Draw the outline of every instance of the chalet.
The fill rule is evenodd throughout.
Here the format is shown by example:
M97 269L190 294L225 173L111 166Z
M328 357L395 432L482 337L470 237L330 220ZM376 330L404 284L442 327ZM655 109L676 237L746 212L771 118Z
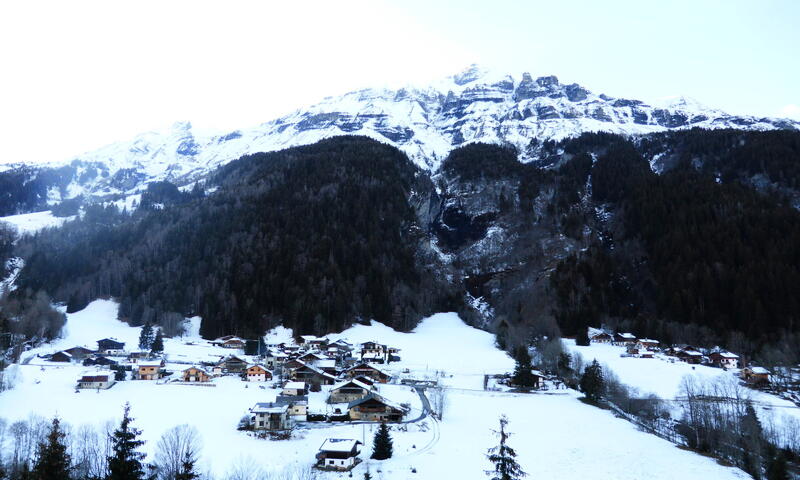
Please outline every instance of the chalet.
M135 364L142 360L147 360L151 357L151 353L148 351L133 351L128 354L127 359L129 363Z
M301 356L296 359L306 364L310 364L312 365L324 360L328 360L328 358L313 352L309 352Z
M335 383L336 379L334 376L312 365L305 365L298 368L293 371L291 377L295 380L304 382L315 385L331 385Z
M267 368L272 369L276 368L278 365L282 364L286 361L288 356L286 354L272 350L268 350L266 354L263 358L264 364Z
M335 377L338 373L336 366L336 359L327 359L327 358L318 362L312 365L322 371Z
M359 463L358 456L360 452L359 446L362 442L352 439L325 439L316 456L317 460L317 468L324 469L343 471L349 470Z
M283 369L289 376L295 370L306 365L305 363L297 359L292 359L285 361L283 365Z
M274 404L282 405L286 405L288 414L291 417L298 417L303 420L307 419L308 409L308 396L290 396L278 395Z
M357 380L350 380L335 386L330 390L329 403L348 403L365 397L372 391L372 387Z
M361 363L347 370L345 373L348 378L353 378L359 376L366 376L380 383L386 383L391 379L391 375L373 366L366 363Z
M84 360L83 363L84 366L114 366L118 364L117 362L108 358L104 356L94 356L96 357L91 357Z
M770 380L770 372L766 369L762 367L745 367L741 372L741 376L744 381L749 384L754 385L762 385L769 384Z
M220 337L210 342L211 344L216 346L220 346L224 348L237 349L243 349L246 344L246 340L234 335L225 335L227 336Z
M713 365L726 369L733 369L738 368L739 359L738 355L728 352L722 351L717 352L713 352L709 355L709 359Z
M613 342L613 337L608 333L602 331L591 336L590 337L590 342L594 343L598 343L609 344Z
M273 402L268 403L258 403L250 409L252 423L254 430L259 431L259 430L274 431L285 430L290 427L290 423L288 409L287 405L280 405Z
M395 422L401 421L407 410L401 406L389 401L376 393L373 392L363 398L353 401L348 404L348 411L351 419L355 421Z
M185 382L197 382L202 383L211 381L211 377L210 373L200 367L192 366L182 371L182 380Z
M97 341L98 347L98 352L102 354L109 355L125 355L124 347L125 343L117 341L116 339L105 338Z
M638 339L637 344L642 350L654 351L659 348L659 341L652 339L648 339Z
M82 389L109 389L115 382L113 375L107 374L102 375L90 375L82 376L78 381L77 388Z
M272 379L272 373L263 366L258 364L248 366L246 370L245 379L250 382L265 382Z
M215 374L239 374L244 373L248 365L248 362L234 355L229 355L218 362L213 370Z
M323 345L327 343L327 339L324 337L318 337L311 335L303 335L298 338L297 343L304 346L314 348L319 348Z
M162 372L164 365L163 360L151 360L147 361L142 361L138 362L135 377L140 380L157 380L161 378Z
M71 348L64 351L70 354L74 360L84 360L96 352L89 349L81 346L77 346Z
M617 345L626 346L630 344L635 344L637 340L636 336L630 333L616 333L614 335L613 344Z
M701 364L703 357L702 353L698 352L694 350L680 350L676 352L675 356L689 364Z
M307 395L308 391L308 385L304 382L296 381L286 382L280 395L287 396L302 396Z
M72 355L65 351L61 351L54 353L50 356L49 360L53 362L62 362L67 363L72 361L73 359Z

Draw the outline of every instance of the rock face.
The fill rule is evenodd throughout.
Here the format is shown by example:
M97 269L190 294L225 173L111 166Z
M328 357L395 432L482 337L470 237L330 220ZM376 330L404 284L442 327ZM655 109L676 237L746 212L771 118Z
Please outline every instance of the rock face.
M142 191L149 182L165 180L184 186L206 175L215 168L248 153L275 150L314 142L327 137L348 134L365 135L398 147L425 171L436 172L445 156L456 147L473 142L495 143L516 146L524 162L536 159L536 145L548 139L558 140L590 131L602 131L630 135L696 127L758 130L781 129L800 129L800 123L792 120L729 115L721 111L705 108L690 100L681 99L667 106L651 106L641 101L597 95L577 84L563 85L556 76L532 77L528 72L519 76L490 74L473 65L465 71L424 88L366 89L327 99L317 104L252 128L214 134L198 133L189 122L178 122L168 131L143 133L130 141L111 144L66 162L33 168L34 172L59 170L58 180L43 182L41 202L52 204L80 195L102 198L130 195Z

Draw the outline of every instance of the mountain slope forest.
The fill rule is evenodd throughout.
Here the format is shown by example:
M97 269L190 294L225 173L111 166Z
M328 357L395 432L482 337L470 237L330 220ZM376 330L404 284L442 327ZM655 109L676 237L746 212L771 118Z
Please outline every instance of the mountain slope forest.
M121 212L101 204L85 207L82 219L19 241L13 254L26 259L16 295L44 290L76 311L98 296L115 296L121 303L120 315L135 325L153 321L174 332L184 316L201 315L203 336L211 337L228 333L251 336L280 323L306 334L341 330L353 322L375 319L403 330L411 329L422 316L441 310L458 310L469 322L497 332L501 345L561 335L580 335L587 326L607 325L670 342L725 346L749 356L778 351L797 362L800 267L800 219L797 180L800 176L800 133L787 131L757 132L694 129L631 137L596 132L557 142L530 143L538 155L534 162L521 163L514 147L470 143L451 152L434 174L416 168L400 150L363 137L339 137L284 151L246 156L215 171L201 187L185 192L167 182L151 183L136 212Z

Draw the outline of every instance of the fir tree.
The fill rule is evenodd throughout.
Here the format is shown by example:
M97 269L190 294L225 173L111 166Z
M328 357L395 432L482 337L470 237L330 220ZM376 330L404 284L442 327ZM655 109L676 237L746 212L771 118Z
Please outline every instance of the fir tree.
M151 352L156 353L160 353L164 350L162 330L159 328L151 345Z
M154 341L153 334L153 329L151 324L148 321L142 328L139 339L139 346L140 350L149 350L151 345Z
M175 475L174 480L192 480L200 478L200 475L195 472L194 469L195 460L188 452L184 458L182 463L181 470Z
M382 423L379 428L374 437L373 452L371 458L378 460L384 460L392 457L393 449L393 443L386 423Z
M766 480L788 480L792 477L789 476L786 456L783 450L779 450L773 456L768 457L766 468Z
M590 340L588 334L588 327L583 327L579 329L576 338L576 345L581 346L590 346Z
M54 417L51 428L46 438L38 444L37 457L33 467L32 477L37 480L61 480L69 478L71 458L67 451L67 448L64 441L66 435L60 427L60 420Z
M586 398L591 402L596 403L602 398L605 388L605 381L604 381L602 369L595 358L591 365L587 366L580 380L579 386L581 391L585 394Z
M115 430L111 437L113 454L108 457L108 466L109 474L106 480L144 480L145 474L142 462L145 455L137 450L145 442L137 439L142 430L130 427L130 423L134 420L129 416L130 410L130 404L126 403L124 409L124 414L119 428Z
M508 420L504 415L500 417L500 430L493 432L499 437L500 441L499 445L488 450L487 457L494 466L494 470L487 470L486 474L490 476L493 480L518 480L527 475L522 469L515 459L517 455L514 449L507 445L507 440L510 435L506 430Z
M514 356L516 361L515 369L512 378L513 384L519 387L528 388L533 387L536 383L536 379L532 373L532 367L530 354L525 346L516 347Z

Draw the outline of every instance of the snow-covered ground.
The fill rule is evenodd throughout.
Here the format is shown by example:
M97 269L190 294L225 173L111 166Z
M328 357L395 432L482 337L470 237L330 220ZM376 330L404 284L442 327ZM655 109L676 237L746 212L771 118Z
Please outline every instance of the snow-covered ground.
M50 210L38 212L10 216L0 217L0 222L5 222L15 227L20 235L31 234L48 227L56 227L60 226L67 221L75 217L54 217Z
M576 346L574 340L564 339L564 344L570 351L579 353L587 363L595 359L602 365L613 372L623 384L636 388L643 394L654 394L665 400L672 400L682 397L681 384L685 377L690 376L703 383L721 381L729 381L738 379L738 370L729 370L701 365L692 365L658 353L653 359L620 356L626 351L624 347L597 343L587 346ZM754 390L746 390L759 409L762 418L772 417L776 421L780 421L781 417L788 415L800 420L800 409L791 402L770 394Z
M484 471L490 467L485 457L486 450L497 442L491 431L496 428L500 414L509 416L510 444L517 449L522 467L534 478L603 479L748 478L741 471L719 465L713 460L676 448L672 444L637 430L633 425L607 412L581 403L576 392L560 390L530 395L481 391L483 374L509 371L514 366L511 358L494 347L492 335L465 325L454 313L438 314L424 320L412 333L400 333L378 323L356 326L332 338L341 337L353 343L374 340L400 348L402 360L385 368L402 376L418 378L439 378L447 387L447 404L442 422L428 418L416 423L392 426L395 449L395 458L382 462L368 460L375 425L314 423L300 429L296 437L287 441L259 440L236 430L238 421L256 401L271 401L278 392L272 385L251 384L230 376L213 380L214 388L140 381L124 381L105 391L75 391L75 379L94 368L50 363L32 356L77 345L93 346L98 338L114 337L135 348L140 331L116 320L117 304L99 299L80 312L69 314L64 339L25 354L29 364L14 366L18 379L14 389L0 393L0 416L11 422L34 414L49 417L56 414L71 425L91 424L100 427L108 421L118 422L124 402L131 401L135 427L143 429L144 450L150 457L162 432L184 422L195 426L202 436L202 468L222 479L236 464L255 464L267 472L309 466L325 438L355 438L367 441L361 457L365 460L352 474L359 479L368 468L375 478L392 479L421 478L486 478ZM191 320L192 335L165 340L169 369L181 368L177 361L197 361L232 352L209 344L196 336L198 319ZM410 420L421 414L421 403L414 390L402 385L380 385L380 393L390 399L411 404ZM327 388L308 399L312 410L326 408L324 401ZM271 332L274 339L287 338L290 332L282 329ZM348 474L320 473L320 478L345 478Z

